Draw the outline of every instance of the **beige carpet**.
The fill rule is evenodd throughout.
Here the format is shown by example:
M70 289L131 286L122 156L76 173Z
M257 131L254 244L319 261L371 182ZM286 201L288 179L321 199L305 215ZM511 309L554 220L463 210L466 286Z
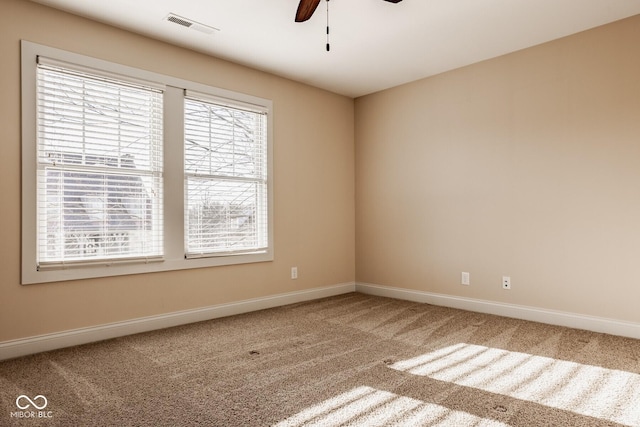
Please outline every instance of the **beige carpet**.
M138 335L11 360L0 363L0 426L397 426L640 426L640 341L613 336L355 293Z

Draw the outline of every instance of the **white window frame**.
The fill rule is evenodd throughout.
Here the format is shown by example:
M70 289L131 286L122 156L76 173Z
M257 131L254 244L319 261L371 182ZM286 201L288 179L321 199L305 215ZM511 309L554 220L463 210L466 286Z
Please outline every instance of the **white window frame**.
M273 206L273 102L269 100L114 63L22 40L21 44L22 110L22 268L21 281L23 285L40 283L208 267L272 261L274 257ZM164 87L164 123L163 127L164 189L164 259L157 262L133 261L74 266L66 268L37 270L37 214L36 133L37 129L36 68L38 55L86 68L101 74L135 79ZM184 97L186 91L193 91L228 100L233 103L245 103L267 110L268 248L258 253L244 253L190 259L185 258L184 219Z

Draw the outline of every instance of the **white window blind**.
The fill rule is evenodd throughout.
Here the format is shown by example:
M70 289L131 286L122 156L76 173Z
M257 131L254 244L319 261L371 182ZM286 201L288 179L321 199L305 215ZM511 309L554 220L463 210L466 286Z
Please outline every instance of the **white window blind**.
M37 256L38 268L59 268L67 264L96 263L161 259L163 251L162 190L162 135L163 111L162 92L156 88L105 76L94 75L82 69L67 68L55 64L39 63L37 70Z
M185 192L185 241L187 258L263 252L268 249L267 132L267 109L211 98L187 92L185 100L185 144L184 148Z

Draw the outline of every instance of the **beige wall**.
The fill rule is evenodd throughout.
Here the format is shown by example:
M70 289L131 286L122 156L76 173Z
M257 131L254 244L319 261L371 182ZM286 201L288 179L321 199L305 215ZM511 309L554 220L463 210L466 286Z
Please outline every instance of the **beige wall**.
M353 100L324 91L156 41L22 0L0 0L5 21L0 28L0 115L2 123L0 146L0 193L3 197L0 220L0 342L54 332L299 290L351 282L355 280L354 241L354 133ZM25 286L20 286L20 43L21 39L152 71L273 100L274 106L274 124L275 260L268 263ZM299 266L299 280L289 278L290 266Z
M357 281L446 294L640 322L640 49L640 15L635 17L526 50L357 99L356 106L356 274ZM501 290L501 275L512 277L512 291ZM471 272L471 287L460 286L461 271Z

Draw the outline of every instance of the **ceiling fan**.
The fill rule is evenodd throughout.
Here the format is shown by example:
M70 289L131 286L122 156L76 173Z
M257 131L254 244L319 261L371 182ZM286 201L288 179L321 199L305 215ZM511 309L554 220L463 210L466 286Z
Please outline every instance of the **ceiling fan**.
M315 11L321 0L300 0L296 14L295 22L303 22L307 20L312 16ZM398 3L403 0L384 0L392 3Z

